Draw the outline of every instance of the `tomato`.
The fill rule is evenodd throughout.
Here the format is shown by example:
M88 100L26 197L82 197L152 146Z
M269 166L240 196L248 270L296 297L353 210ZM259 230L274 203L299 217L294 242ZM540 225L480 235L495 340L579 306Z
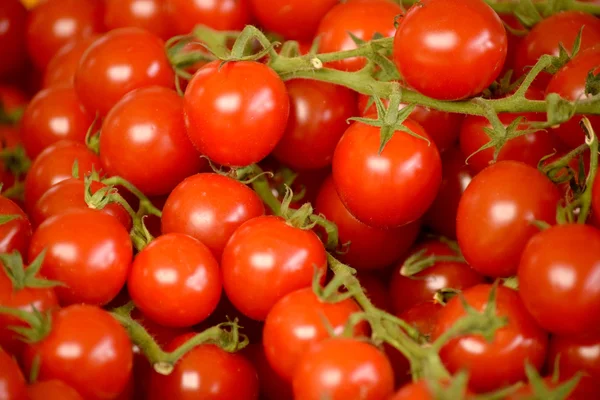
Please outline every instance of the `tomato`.
M257 372L260 384L261 399L270 400L293 400L293 396L291 383L279 376L273 369L266 357L262 343L251 343L242 350L244 354L253 364Z
M82 102L90 112L98 112L102 117L124 96L133 90L154 85L174 88L174 73L165 53L163 41L151 33L139 28L121 28L113 30L96 40L85 52L80 61L75 76L75 88Z
M214 29L228 31L241 30L247 25L251 23L251 15L248 0L224 0L205 2L199 1L177 0L165 0L168 14L176 34L190 34L196 25L206 25Z
M74 39L67 43L58 50L49 62L44 72L42 86L48 88L53 86L74 85L75 76L80 60L85 52L99 37L97 34L89 37Z
M500 74L507 54L507 36L501 20L491 7L481 0L424 0L409 9L402 20L394 37L394 61L407 85L427 96L444 100L460 100L477 95L489 86Z
M600 178L598 177L597 177L594 182L593 186L592 195L592 211L594 216L596 217L598 224L600 224L600 219L597 218L600 217Z
M527 400L535 398L541 398L536 392L533 383L528 383L509 395L505 400ZM580 388L588 383L584 380L590 379L587 377L583 377L573 389L569 392L557 397L569 400L582 400L597 397L598 392L593 393L592 397L579 397L578 393L583 388ZM549 376L542 378L542 383L546 389L552 391L558 389L559 386L566 382L556 381L553 377ZM587 391L587 388L583 389Z
M434 400L438 397L435 396L434 388L431 383L422 379L415 382L409 383L401 387L389 400ZM466 388L461 398L470 398L465 396L472 394ZM442 387L446 387L445 386L442 382Z
M356 114L356 98L354 92L344 87L314 80L297 79L286 82L286 86L290 97L290 113L285 133L275 149L273 154L278 160L294 169L319 169L330 165L336 145L346 129L348 119Z
M0 102L6 113L10 114L26 106L29 100L26 94L20 89L14 86L8 85L0 85Z
M316 212L323 214L326 218L335 223L338 229L340 245L351 244L342 248L342 253L337 256L339 260L359 270L380 269L388 266L400 258L414 243L419 233L420 223L414 222L401 227L390 229L377 228L366 225L355 218L345 207L335 189L333 180L330 175L321 187L315 203Z
M9 215L18 215L19 217L0 224L0 253L11 253L16 250L23 254L27 251L32 233L32 227L27 215L15 202L1 195L0 196L0 218Z
M207 64L196 72L186 89L184 97L184 107L188 134L192 142L200 152L217 163L229 166L244 166L260 161L270 153L284 134L289 112L289 100L285 86L277 74L266 65L251 61L229 62L221 66L221 62L217 60Z
M0 59L3 60L0 66L0 77L4 77L17 70L25 63L27 55L25 50L26 42L26 28L27 11L19 0L5 0L0 11L0 24L3 28L0 32Z
M240 225L249 220L264 214L264 206L259 196L252 190L245 185L231 178L214 173L203 173L194 175L184 180L171 192L164 206L161 221L163 233L179 232L189 235L199 240L211 250L216 259L220 261L223 250L232 234Z
M84 400L82 396L73 388L61 381L56 379L54 380L48 380L34 383L28 387L27 392L29 400Z
M250 362L241 354L227 352L212 344L203 344L196 347L187 353L179 360L171 374L163 376L153 371L149 383L150 387L148 400L158 400L167 399L180 400L195 399L218 400L253 400L258 399L259 385L256 371ZM177 338L166 347L167 351L174 350L191 338L194 334L187 334Z
M597 332L600 325L600 286L596 285L596 280L600 270L598 259L600 252L600 230L590 226L573 224L555 226L539 233L532 238L524 249L518 269L520 293L526 307L541 327L553 333L564 335L574 335Z
M320 21L317 32L319 39L319 53L328 53L355 49L357 46L348 33L351 33L361 40L369 41L377 33L387 37L392 37L396 30L394 26L394 19L403 13L402 8L397 4L388 0L352 0L337 5L330 9ZM353 57L327 63L327 67L348 71L357 71L366 65L366 59L361 57Z
M374 306L385 311L391 311L391 300L388 292L387 283L383 277L378 276L374 273L361 271L356 274L356 276L365 294Z
M556 208L560 199L560 191L549 179L538 170L523 163L514 161L501 161L488 167L474 177L460 200L457 215L457 237L460 248L467 262L478 272L487 276L502 277L515 275L521 255L529 239L540 230L531 223L537 220L553 224L556 220Z
M36 343L30 344L26 350L24 361L27 373L30 371L34 358L38 355L40 361L39 380L57 379L72 387L84 398L91 400L109 399L117 397L127 385L132 372L132 345L124 328L107 312L96 306L82 304L69 306L58 311L52 316L52 329L48 336Z
M464 335L450 341L442 349L440 353L441 359L452 374L464 368L469 374L469 387L478 392L491 391L517 382L525 378L524 364L526 360L539 370L544 363L548 339L546 333L538 327L525 308L517 292L503 286L498 286L496 296L497 315L508 319L507 325L497 330L492 342L487 342L481 335ZM433 335L434 341L455 323L466 314L459 296L454 296L439 313L437 325ZM477 311L484 311L493 285L481 284L470 288L462 292L465 301Z
M600 385L597 380L600 376L600 336L596 335L564 336L554 335L550 338L547 365L548 370L553 371L556 361L562 378L569 378L580 372L590 376L590 380L600 393Z
M104 305L111 301L119 292L126 282L132 258L132 245L128 233L119 221L111 216L96 210L89 209L65 212L45 220L34 233L29 250L29 260L32 260L46 248L47 252L42 265L41 274L51 279L63 282L66 286L56 287L56 292L62 305L81 303Z
M379 155L380 132L379 128L356 122L347 129L335 150L333 162L333 178L338 194L350 213L360 221L371 226L388 229L405 225L421 218L435 198L441 181L441 162L439 153L435 145L426 141L429 137L422 127L408 118L403 125L422 138L417 138L405 132L397 131L386 145L383 152Z
M510 70L514 71L515 67L516 52L521 42L523 41L524 37L517 34L512 33L508 28L512 28L518 31L525 31L526 29L514 14L498 14L507 28L506 31L507 35L507 55L500 77L503 77Z
M27 388L25 379L16 361L0 347L0 398L4 400L23 400L27 399L26 392Z
M325 248L314 232L294 227L281 218L273 216L260 216L245 222L233 233L224 250L221 262L224 288L229 299L238 310L253 319L264 320L277 301L287 294L298 289L311 286L315 269L324 273L327 267Z
M41 3L29 12L27 27L27 48L32 59L39 70L43 71L56 52L69 41L73 39L88 37L103 30L102 17L102 2L95 0L48 0Z
M166 0L105 0L104 23L109 30L126 27L137 27L142 28L165 40L169 39L171 35L171 27L169 23L166 7Z
M100 140L100 157L107 174L121 176L147 195L160 195L167 194L185 178L199 171L205 164L187 137L183 115L183 99L173 90L155 86L132 91L121 99L110 111L103 122Z
M394 386L393 372L389 362L385 355L375 347L368 343L354 339L344 338L333 338L316 344L303 356L296 368L293 380L293 389L296 400L319 400L325 398L332 400L359 400L375 400L386 399L392 394Z

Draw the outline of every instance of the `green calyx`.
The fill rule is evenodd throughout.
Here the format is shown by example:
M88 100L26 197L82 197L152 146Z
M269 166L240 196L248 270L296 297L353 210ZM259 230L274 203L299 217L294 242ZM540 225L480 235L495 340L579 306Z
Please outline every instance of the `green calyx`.
M32 306L32 311L27 311L15 308L0 306L0 314L8 315L16 318L26 323L29 326L12 326L8 328L18 334L20 340L29 344L40 342L50 334L52 327L52 311L50 310L43 313Z
M26 269L21 255L17 250L11 253L6 253L0 254L0 261L6 275L11 281L14 291L18 291L27 288L49 288L57 286L66 286L62 282L43 279L38 277L46 252L45 248Z

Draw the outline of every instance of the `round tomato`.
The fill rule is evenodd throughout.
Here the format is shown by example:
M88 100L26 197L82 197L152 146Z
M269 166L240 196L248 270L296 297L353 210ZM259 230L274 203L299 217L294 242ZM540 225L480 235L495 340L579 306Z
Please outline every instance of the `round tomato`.
M29 386L27 390L28 400L84 400L82 396L74 389L70 386L59 380L53 379L55 380L49 380L37 382Z
M80 60L85 52L90 46L94 42L98 39L99 35L94 35L89 37L76 39L72 40L59 49L50 61L44 72L42 85L45 89L54 86L61 86L65 85L70 86L74 85L75 76Z
M2 399L11 400L23 400L27 398L26 394L27 388L25 379L16 361L4 350L0 347L0 395Z
M19 0L4 0L0 12L0 26L4 27L0 31L0 59L3 61L0 64L0 77L4 77L18 70L25 62L27 57L26 46L26 29L27 11Z
M291 383L284 379L275 372L266 357L263 344L261 343L251 343L243 349L244 355L250 359L256 369L260 384L261 399L270 400L293 400L293 396Z
M104 22L107 29L111 30L119 28L130 27L137 27L142 28L165 40L170 38L172 29L169 23L166 6L166 0L105 0Z
M548 370L552 371L557 361L560 374L562 378L570 378L579 372L583 372L591 378L600 392L600 385L597 381L600 377L600 335L594 335L566 336L554 335L550 338L547 366Z
M196 25L206 25L214 29L226 31L242 30L247 25L251 23L252 17L250 11L250 6L248 0L224 0L204 2L200 1L178 0L164 0L166 5L168 14L175 34L190 34Z
M28 217L22 209L13 201L1 195L0 196L0 219L10 215L18 217L0 224L0 253L11 253L18 250L20 254L25 254L28 248L32 233L32 227Z

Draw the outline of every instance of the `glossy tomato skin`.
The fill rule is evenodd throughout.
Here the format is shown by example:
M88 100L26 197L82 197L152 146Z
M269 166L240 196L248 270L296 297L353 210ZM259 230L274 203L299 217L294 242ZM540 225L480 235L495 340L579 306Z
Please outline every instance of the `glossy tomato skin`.
M360 39L370 41L376 32L386 37L391 37L395 34L394 19L403 13L402 8L397 4L388 0L352 0L337 5L330 9L321 20L316 34L320 37L319 48L319 53L327 53L355 49L357 46L348 33L348 31ZM328 63L327 67L348 71L357 71L366 65L366 59L361 57L354 57Z
M40 342L29 345L24 356L24 362L27 373L31 368L33 360L36 356L40 357L39 380L59 379L74 389L83 397L90 400L116 398L125 388L131 376L133 359L131 342L124 328L107 312L96 306L82 304L66 307L53 314L51 333Z
M560 199L560 191L549 179L535 168L516 161L502 161L488 167L474 177L460 200L457 215L457 237L460 248L467 262L477 271L485 276L502 277L510 276L516 273L519 260L528 240L540 230L531 223L537 220L552 224L556 223L556 208Z
M356 122L347 129L335 150L333 162L333 179L340 198L349 211L360 221L370 226L388 229L402 226L417 220L423 215L435 198L441 182L441 158L434 143L426 141L430 138L420 125L409 119L402 124L422 138L418 138L398 130L386 145L383 152L379 155L380 132L379 128Z
M497 315L508 317L507 325L497 330L492 342L488 342L480 335L465 335L452 340L443 347L440 353L442 360L451 373L455 373L461 369L466 369L469 373L469 387L476 392L485 392L500 388L525 379L524 363L527 359L538 370L542 367L546 355L548 339L546 334L535 322L525 308L517 292L503 286L498 286L496 294ZM434 340L446 331L459 319L466 314L459 296L454 296L438 314L438 323L433 335ZM484 311L493 285L481 284L461 292L466 302L478 311ZM484 368L494 364L494 368Z
M16 250L25 255L29 245L32 233L32 229L30 221L28 217L22 209L12 200L0 195L0 216L13 215L18 215L19 217L0 225L0 253L11 253Z
M27 388L25 379L15 359L0 347L0 398L8 400L27 400Z
M19 0L5 0L0 11L0 23L4 28L0 33L0 59L3 60L0 66L0 78L9 75L13 72L17 71L25 62L27 57L27 53L25 49L26 43L26 29L27 11Z
M273 154L278 160L294 169L302 170L323 168L329 166L336 146L348 125L347 119L357 114L355 93L344 87L314 80L298 79L286 82L286 86L290 99L290 113L285 133L275 149Z
M161 229L164 234L176 232L189 235L199 240L211 250L217 261L221 261L221 256L227 242L236 229L245 222L253 218L264 215L265 211L262 201L256 193L245 185L231 178L214 173L202 173L188 177L175 188L168 197L164 207L161 222Z
M75 76L75 88L80 99L87 109L93 113L97 112L104 117L114 105L126 94L136 89L151 86L161 86L174 89L174 73L164 51L164 42L156 36L140 28L120 28L111 31L97 39L86 51L80 61Z
M596 278L600 272L598 257L600 253L600 230L587 225L567 224L552 227L535 235L526 246L521 259L518 270L520 293L525 305L540 326L553 333L564 335L578 335L588 333L598 333L600 326L600 288L596 283Z
M344 248L342 253L337 256L339 260L359 270L381 269L390 265L401 257L412 245L416 241L420 228L420 222L418 221L393 229L382 229L369 226L356 219L345 207L336 191L332 177L330 175L322 185L314 205L316 212L323 214L329 220L337 225L339 237L339 243L344 244L350 242L350 245Z
M206 25L217 30L242 30L246 25L251 23L252 17L248 0L222 0L209 2L205 2L182 0L165 0L168 15L175 30L174 34L189 34L197 24Z
M273 150L283 135L288 118L290 103L285 85L274 71L265 65L252 61L229 62L223 65L218 60L207 64L196 72L186 89L184 97L184 107L188 134L195 147L214 162L229 166L245 166L262 160Z
M479 94L497 78L503 66L507 52L507 36L501 20L491 7L481 0L426 0L410 8L401 21L394 38L394 61L402 77L408 85L423 94L437 99L448 100L464 99Z
M298 289L311 286L315 269L322 272L326 270L326 254L322 243L314 232L297 228L288 224L281 218L273 216L261 216L245 222L234 232L224 250L221 262L224 288L229 300L238 310L252 319L264 320L270 310L279 299L291 292Z
M554 335L550 338L547 365L548 370L552 371L557 361L561 377L566 379L571 377L581 371L588 375L590 379L600 392L600 385L598 382L600 375L600 335L594 335L566 336Z
M165 40L169 39L172 30L168 18L166 4L166 0L105 0L104 23L108 30L127 27L137 27L142 28Z
M74 389L60 380L52 380L40 381L30 385L27 389L27 393L29 400L84 400L82 396Z
M49 62L44 72L42 80L42 88L48 88L54 86L73 86L76 72L80 60L85 52L90 46L94 42L99 38L99 35L94 35L89 37L74 39L68 42L58 50Z

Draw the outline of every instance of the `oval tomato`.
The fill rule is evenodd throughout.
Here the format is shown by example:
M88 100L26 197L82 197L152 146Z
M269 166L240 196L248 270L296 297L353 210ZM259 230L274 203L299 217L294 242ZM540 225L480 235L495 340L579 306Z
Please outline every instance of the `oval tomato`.
M61 86L65 85L72 86L74 85L75 76L80 60L87 49L98 39L99 35L95 35L85 38L73 39L60 48L52 58L45 69L42 84L42 88L48 88L54 86Z
M0 218L12 215L18 217L6 222L0 224L0 253L11 253L15 250L22 254L25 254L29 246L32 233L32 227L28 217L25 213L15 202L1 195L0 196Z
M17 363L7 352L0 348L0 393L2 399L11 400L23 400L27 398L26 394L27 388L25 379Z
M166 5L166 0L105 0L104 23L109 30L127 27L137 27L142 28L165 40L170 38L172 29L169 23Z
M5 77L18 70L25 62L27 57L26 44L26 29L27 11L19 0L5 0L0 10L0 24L3 28L0 32L0 59L3 61L0 64L0 77Z
M28 400L84 400L82 396L74 389L60 380L48 380L37 382L29 386L27 390Z
M246 25L251 23L252 17L248 0L221 0L217 1L203 2L184 0L165 0L168 13L175 34L190 34L196 25L206 25L214 29L228 31L242 30Z

